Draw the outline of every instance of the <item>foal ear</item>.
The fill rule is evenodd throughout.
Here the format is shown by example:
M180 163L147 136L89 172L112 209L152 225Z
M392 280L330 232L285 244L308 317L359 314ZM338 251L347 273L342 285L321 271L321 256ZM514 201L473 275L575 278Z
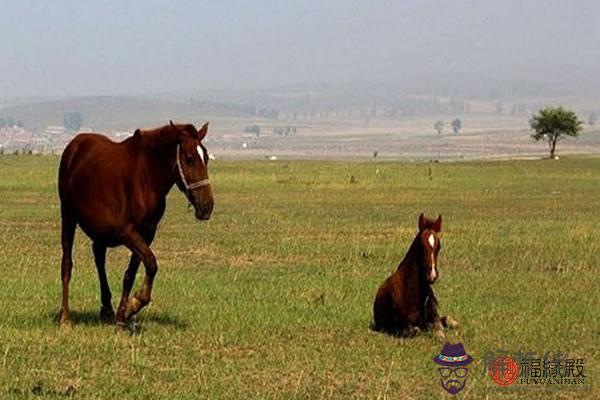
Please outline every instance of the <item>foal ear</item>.
M439 233L441 231L442 221L442 217L440 214L434 223L433 227L434 231Z
M207 134L208 128L209 123L207 121L197 132L197 139L201 141L205 138L206 134Z
M418 225L419 227L419 231L423 231L426 227L426 221L423 213L421 213L419 217Z

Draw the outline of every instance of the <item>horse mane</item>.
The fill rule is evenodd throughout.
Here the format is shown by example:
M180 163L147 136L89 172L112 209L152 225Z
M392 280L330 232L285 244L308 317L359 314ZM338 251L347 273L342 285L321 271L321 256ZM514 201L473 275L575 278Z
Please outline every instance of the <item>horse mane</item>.
M160 127L152 129L136 129L133 136L127 139L126 141L131 141L141 145L145 144L151 146L151 147L168 145L174 143L177 138L177 131L169 124ZM176 124L175 126L180 130L188 132L193 135L196 134L196 128L191 124Z
M124 142L132 144L137 146L150 145L150 147L166 145L172 143L176 140L176 132L168 125L166 125L158 128L145 130L140 129L136 129L133 135L124 141Z
M404 268L408 268L412 266L419 261L419 259L423 254L423 246L420 239L420 231L414 238L409 247L409 248L404 257L399 264L397 269Z

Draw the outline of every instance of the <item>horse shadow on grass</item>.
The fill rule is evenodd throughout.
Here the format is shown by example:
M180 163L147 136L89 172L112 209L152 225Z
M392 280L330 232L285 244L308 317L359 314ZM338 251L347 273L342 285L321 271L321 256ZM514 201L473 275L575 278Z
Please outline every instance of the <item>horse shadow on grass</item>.
M166 313L158 311L151 311L139 314L127 323L127 328L132 334L141 333L144 329L144 324L153 323L163 326L169 326L174 328L183 330L188 327L188 322ZM114 321L108 322L102 320L97 310L93 311L89 310L79 311L74 309L69 312L71 325L76 326L80 325L89 326L99 326L103 325L112 326L116 325ZM59 315L55 312L48 312L49 316L56 324L59 320Z

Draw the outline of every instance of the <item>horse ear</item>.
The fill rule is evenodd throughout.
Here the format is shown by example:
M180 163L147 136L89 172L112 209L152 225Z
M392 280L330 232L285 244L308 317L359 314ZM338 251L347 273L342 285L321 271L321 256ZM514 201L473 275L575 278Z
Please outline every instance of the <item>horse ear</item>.
M433 227L434 231L439 233L441 231L442 221L442 217L443 216L439 215L435 222Z
M140 129L136 129L134 132L134 135L132 136L137 137L141 136L141 131Z
M208 127L209 123L207 121L197 132L197 139L201 141L204 139L208 131Z
M423 213L421 213L419 217L418 225L419 227L419 231L423 231L426 227L426 223L425 218Z
M172 120L169 120L169 122L170 126L174 128L175 126Z

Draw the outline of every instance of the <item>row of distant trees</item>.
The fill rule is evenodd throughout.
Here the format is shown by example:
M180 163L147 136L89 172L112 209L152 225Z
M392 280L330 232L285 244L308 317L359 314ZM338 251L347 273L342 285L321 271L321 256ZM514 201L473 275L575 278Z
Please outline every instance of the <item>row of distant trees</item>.
M12 116L7 116L9 117L4 117L0 118L0 128L17 126L18 127L23 127L24 125L23 121L19 120L17 120Z
M273 134L280 136L286 136L295 135L297 132L297 128L294 126L274 126L273 129ZM257 139L261 136L261 129L259 125L252 125L244 128L245 133L250 133L255 135Z
M527 107L525 104L515 103L516 104L512 104L512 106L510 110L510 114L513 115L519 114L523 114L527 113ZM497 101L495 104L497 114L502 114L504 110L504 103L501 101Z
M454 134L458 134L462 128L462 122L460 118L455 118L451 123L452 131L453 129ZM438 120L434 125L434 129L436 130L438 134L441 134L444 128L444 123L442 120Z
M83 118L80 112L69 112L63 116L63 124L66 129L77 132L81 127L83 123ZM17 120L12 116L8 116L6 117L0 117L0 128L9 127L24 127L24 122L21 120Z

